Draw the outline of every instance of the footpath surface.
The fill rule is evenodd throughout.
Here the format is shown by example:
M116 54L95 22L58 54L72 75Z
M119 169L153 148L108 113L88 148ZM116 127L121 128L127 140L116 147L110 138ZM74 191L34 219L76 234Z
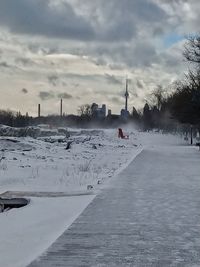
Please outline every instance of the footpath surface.
M29 267L53 267L57 266L68 267L77 267L102 266L112 267L116 266L163 267L167 266L194 267L200 266L200 153L192 148L181 146L168 146L168 147L145 149L136 158L111 184L111 185L95 198L79 217L52 245L45 253L29 265Z

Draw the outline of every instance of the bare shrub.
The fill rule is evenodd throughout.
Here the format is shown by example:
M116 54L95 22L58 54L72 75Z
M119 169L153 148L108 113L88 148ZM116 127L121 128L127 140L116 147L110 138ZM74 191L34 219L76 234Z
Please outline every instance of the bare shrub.
M78 170L81 172L89 172L90 168L91 160L90 161L86 161L78 166Z
M2 162L0 165L0 170L6 171L8 168L6 163Z
M37 166L31 169L31 178L35 179L39 177L39 166Z

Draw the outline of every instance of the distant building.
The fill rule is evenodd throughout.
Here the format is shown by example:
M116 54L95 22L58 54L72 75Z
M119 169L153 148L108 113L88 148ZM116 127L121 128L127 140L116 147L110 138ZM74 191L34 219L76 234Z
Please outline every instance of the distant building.
M128 118L130 114L129 111L125 110L126 109L121 109L121 114L120 114L122 118Z
M103 117L106 117L106 105L104 104L103 104L101 109L100 107L100 112Z
M104 103L101 108L100 106L99 108L98 104L94 103L93 103L91 107L92 111L92 116L99 119L102 119L106 117L106 106Z

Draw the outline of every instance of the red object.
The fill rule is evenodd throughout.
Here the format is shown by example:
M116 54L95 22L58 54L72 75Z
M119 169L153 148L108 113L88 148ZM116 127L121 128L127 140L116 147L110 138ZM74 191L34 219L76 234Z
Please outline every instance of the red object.
M129 136L128 135L124 135L122 129L120 128L118 128L118 138L125 139L129 139Z

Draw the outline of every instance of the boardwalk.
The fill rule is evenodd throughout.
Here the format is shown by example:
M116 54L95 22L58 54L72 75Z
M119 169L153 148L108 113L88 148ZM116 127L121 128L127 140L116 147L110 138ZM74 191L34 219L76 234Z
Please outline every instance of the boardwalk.
M191 267L200 266L200 153L190 148L186 149L180 146L175 148L171 147L159 149L144 150L116 179L113 183L110 188L106 189L99 195L95 199L74 223L56 241L43 255L32 263L29 267L45 267L66 266L70 267L77 266L85 267L92 266L96 266L101 267L106 266L110 267L119 266L139 266L144 267L151 266L155 267L174 266L186 266Z

